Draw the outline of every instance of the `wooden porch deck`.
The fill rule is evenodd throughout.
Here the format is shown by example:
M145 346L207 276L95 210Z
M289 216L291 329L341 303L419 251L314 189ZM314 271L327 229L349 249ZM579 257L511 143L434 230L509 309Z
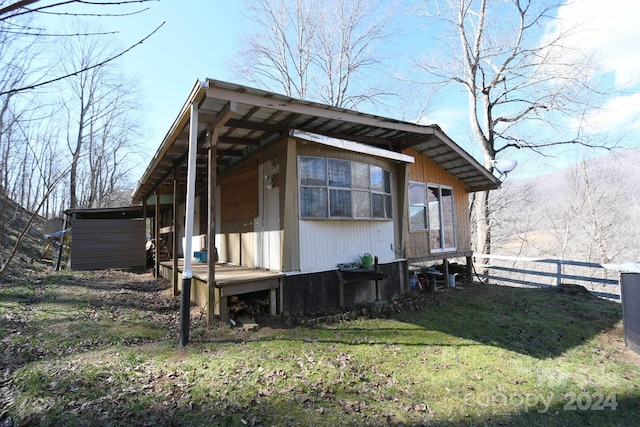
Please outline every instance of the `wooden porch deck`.
M282 310L283 305L282 278L285 274L258 268L242 266L220 262L215 262L215 281L211 286L207 282L207 263L193 263L191 267L193 276L191 299L199 305L207 310L210 318L217 314L223 321L228 319L227 297L265 290L269 290L270 315L277 315L278 309ZM173 260L160 262L161 275L173 282ZM178 281L182 280L181 276L184 269L184 259L180 258L178 262ZM178 289L180 284L174 284L174 289ZM210 311L213 306L213 312Z

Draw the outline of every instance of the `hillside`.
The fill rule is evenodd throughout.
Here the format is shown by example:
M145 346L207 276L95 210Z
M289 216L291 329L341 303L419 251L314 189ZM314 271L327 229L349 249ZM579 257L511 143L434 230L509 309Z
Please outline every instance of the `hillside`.
M41 270L49 264L41 260L45 242L43 228L46 221L43 217L37 216L31 226L20 246L17 254L5 275L0 280L6 280L16 276L22 276L28 271L34 271ZM18 237L25 227L32 213L24 209L10 199L0 193L0 264L4 264L13 248Z
M613 262L636 261L640 258L640 250L636 243L640 237L640 193L637 186L640 180L640 149L625 150L614 154L606 154L552 174L542 175L522 180L507 181L493 196L498 208L495 213L494 242L494 253L527 256L542 256L599 262Z

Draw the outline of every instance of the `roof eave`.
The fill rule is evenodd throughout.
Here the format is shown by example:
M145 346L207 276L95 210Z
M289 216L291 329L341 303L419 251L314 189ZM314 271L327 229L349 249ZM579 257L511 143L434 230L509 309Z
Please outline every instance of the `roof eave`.
M133 194L133 200L140 200L149 194L140 194L141 188L141 184L150 179L153 172L158 166L162 158L169 149L174 141L190 119L190 107L193 102L199 103L206 95L206 89L208 86L208 82L203 82L197 79L180 112L167 132L155 154L144 173L138 182L137 187Z

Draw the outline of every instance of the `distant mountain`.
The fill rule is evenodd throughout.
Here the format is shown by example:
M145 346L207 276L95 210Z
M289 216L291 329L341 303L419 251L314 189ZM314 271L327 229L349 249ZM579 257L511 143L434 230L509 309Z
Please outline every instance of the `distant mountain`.
M508 180L500 190L493 192L494 206L499 206L494 215L493 243L494 253L527 256L542 256L599 262L639 261L640 255L640 196L640 147L606 154L585 161L561 171L520 180Z

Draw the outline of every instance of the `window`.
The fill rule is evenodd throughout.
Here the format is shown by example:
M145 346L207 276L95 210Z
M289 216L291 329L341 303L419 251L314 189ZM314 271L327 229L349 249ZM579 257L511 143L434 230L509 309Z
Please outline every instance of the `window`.
M300 193L300 214L302 218L327 218L388 219L392 218L391 176L389 171L377 166L362 162L330 158L299 156Z
M455 221L453 197L453 189L445 186L429 184L430 185L418 182L409 182L409 192L410 230L429 230L430 247L432 252L452 250L456 248L455 234Z
M410 228L412 230L427 230L427 219L426 186L424 183L414 182L409 182Z

